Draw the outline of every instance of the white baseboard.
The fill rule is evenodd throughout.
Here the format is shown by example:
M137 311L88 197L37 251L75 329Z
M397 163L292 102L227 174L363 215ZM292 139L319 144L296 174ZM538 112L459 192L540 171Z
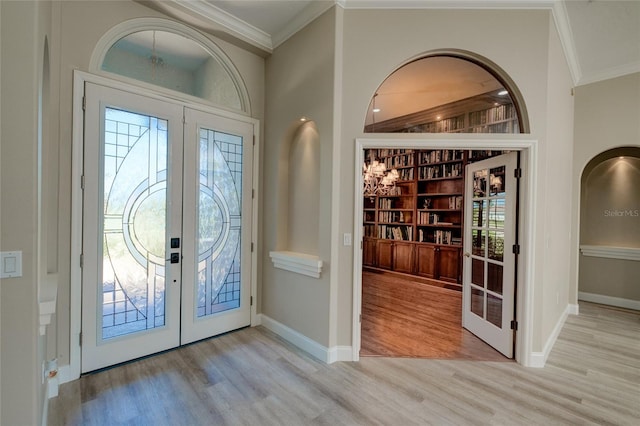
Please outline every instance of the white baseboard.
M579 305L577 304L569 304L568 307L568 314L571 315L579 315Z
M582 292L578 292L578 300L595 303L619 307L629 309L636 310L640 310L640 301L636 300L615 297L591 293Z
M330 348L324 346L311 339L299 332L263 314L259 314L260 318L257 322L260 322L263 326L297 347L303 350L319 360L328 363L332 363L338 361L352 361L352 350L350 346L337 346Z
M530 360L529 367L539 368L543 368L554 345L564 325L569 314L573 314L573 310L577 312L577 305L573 305L569 304L559 319L545 344L542 352L532 352L530 355Z

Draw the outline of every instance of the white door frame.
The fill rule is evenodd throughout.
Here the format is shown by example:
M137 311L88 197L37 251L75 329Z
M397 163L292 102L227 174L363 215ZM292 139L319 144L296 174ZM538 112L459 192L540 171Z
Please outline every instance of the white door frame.
M154 99L175 102L185 107L252 124L254 128L255 142L252 165L254 197L252 201L251 242L257 246L258 227L259 185L258 185L260 149L260 121L247 115L225 110L183 99L179 96L172 97L157 93L151 90L81 71L75 70L73 87L72 162L71 185L72 183L71 228L70 310L70 351L69 368L60 370L60 384L79 378L81 373L81 348L80 343L82 290L81 286L82 272L80 265L80 257L82 253L82 231L83 197L81 188L83 165L83 139L84 125L83 100L85 81L127 91ZM257 321L257 278L258 250L253 250L251 254L251 296L254 302L251 307L251 326L260 325Z
M353 274L352 341L352 360L358 362L361 343L361 327L360 318L362 306L362 228L363 200L361 188L363 187L362 166L364 159L364 149L375 148L412 149L449 149L508 150L521 152L521 166L523 173L520 185L519 201L520 205L518 221L521 250L518 267L516 305L516 320L518 324L518 330L516 334L516 343L515 360L525 366L534 366L533 341L533 300L534 266L536 223L532 213L536 204L536 182L534 174L537 169L538 155L538 142L527 135L486 135L470 134L466 135L456 134L447 135L437 134L430 135L426 134L414 135L395 134L355 139L355 162L354 219Z

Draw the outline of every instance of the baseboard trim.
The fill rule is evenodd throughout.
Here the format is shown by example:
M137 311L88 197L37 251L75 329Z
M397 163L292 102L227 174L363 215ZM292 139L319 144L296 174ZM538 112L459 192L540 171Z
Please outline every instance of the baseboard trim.
M530 356L530 361L529 366L535 368L543 368L545 365L549 355L564 325L569 314L573 314L574 309L577 313L577 305L568 304L565 309L565 310L559 319L545 344L542 352L532 352Z
M337 346L328 348L311 339L299 332L275 320L264 314L260 314L257 320L263 326L276 334L288 342L299 348L319 360L327 363L331 363L339 361L352 361L352 348L349 346Z
M579 305L577 304L569 304L568 307L568 314L571 315L579 315Z
M578 300L595 303L613 306L623 308L635 310L640 310L640 301L629 299L615 297L591 293L582 292L578 292Z

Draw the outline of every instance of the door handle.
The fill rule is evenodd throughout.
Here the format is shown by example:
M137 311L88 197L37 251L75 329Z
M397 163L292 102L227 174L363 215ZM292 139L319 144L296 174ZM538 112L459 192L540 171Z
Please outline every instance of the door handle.
M467 252L465 252L464 255L466 257L471 257L471 254Z
M180 253L171 253L170 258L170 263L174 264L180 262Z

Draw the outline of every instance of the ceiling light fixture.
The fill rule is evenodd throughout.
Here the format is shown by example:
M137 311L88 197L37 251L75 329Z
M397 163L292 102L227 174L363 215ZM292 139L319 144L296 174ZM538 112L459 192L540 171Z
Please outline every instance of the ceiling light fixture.
M499 94L497 95L502 96L507 95L509 92L507 90L503 90L497 93Z
M301 116L303 117L300 117L299 121L304 122L308 121L308 118L305 116Z

